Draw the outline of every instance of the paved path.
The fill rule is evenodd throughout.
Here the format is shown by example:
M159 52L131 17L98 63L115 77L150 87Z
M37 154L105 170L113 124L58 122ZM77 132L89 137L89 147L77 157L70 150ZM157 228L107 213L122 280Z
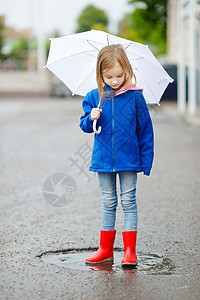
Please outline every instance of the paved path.
M139 175L137 194L139 218L137 252L155 254L172 262L175 267L170 274L160 274L158 270L154 272L126 271L108 271L76 270L42 262L37 256L44 252L65 249L94 247L98 246L101 217L100 193L98 188L97 177L87 172L88 157L84 153L84 158L80 162L80 151L88 150L87 155L91 150L93 135L83 134L78 126L79 118L82 113L80 99L67 100L53 99L0 100L0 156L1 240L1 299L159 299L199 299L199 206L200 184L200 161L199 157L200 143L199 128L185 123L182 119L164 113L161 107L151 111L155 130L155 159L151 177ZM50 204L43 197L44 184L48 177L56 173L67 173L74 179L77 189L76 198L68 204L60 207ZM115 247L122 247L123 213L119 204L116 225L117 233ZM71 166L71 160L77 160L79 164ZM79 174L81 166L82 175Z
M46 72L45 70L41 72L21 71L0 71L0 98L7 97L5 98L16 97L36 97L40 96L42 97L46 97L49 95L50 91L50 72Z

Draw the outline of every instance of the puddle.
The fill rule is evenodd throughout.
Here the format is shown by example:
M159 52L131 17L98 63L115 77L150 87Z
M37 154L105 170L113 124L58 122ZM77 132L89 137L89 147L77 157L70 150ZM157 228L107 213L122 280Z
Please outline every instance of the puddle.
M43 262L53 264L71 269L77 270L88 271L101 271L118 272L122 272L126 270L131 270L138 273L143 273L149 275L171 275L175 273L175 267L171 260L167 258L160 256L156 254L151 254L147 253L137 252L138 261L136 267L122 268L121 263L123 257L123 253L122 249L116 248L114 250L114 260L112 263L108 263L96 265L91 265L85 264L85 259L95 252L98 249L72 249L53 252L48 252L38 255Z

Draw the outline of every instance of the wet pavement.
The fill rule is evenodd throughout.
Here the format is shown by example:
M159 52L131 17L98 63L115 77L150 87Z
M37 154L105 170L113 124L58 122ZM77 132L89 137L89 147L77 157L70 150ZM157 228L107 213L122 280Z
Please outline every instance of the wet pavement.
M0 295L1 299L145 299L199 299L199 238L200 152L200 127L190 125L174 114L168 114L162 109L162 105L151 110L155 133L155 159L151 176L138 175L137 197L139 218L137 251L138 255L138 265L136 269L128 270L121 269L120 263L123 253L122 249L123 213L119 202L117 214L115 249L115 258L113 264L99 268L95 266L86 266L83 261L98 246L101 221L101 201L96 174L87 171L92 147L93 135L82 133L78 126L81 113L81 98L59 99L0 99L0 152L1 244L1 286Z
M129 272L136 273L134 272L141 273L151 275L172 275L175 271L175 267L169 259L161 257L156 254L148 254L137 252L137 266L121 266L121 262L123 258L123 249L118 248L114 248L114 258L113 262L109 262L100 264L85 264L85 260L88 256L88 253L92 251L96 252L98 248L86 249L73 249L64 251L48 252L38 256L43 261L49 263L54 264L65 267L69 269L90 271L88 270L97 271L119 272L122 273Z

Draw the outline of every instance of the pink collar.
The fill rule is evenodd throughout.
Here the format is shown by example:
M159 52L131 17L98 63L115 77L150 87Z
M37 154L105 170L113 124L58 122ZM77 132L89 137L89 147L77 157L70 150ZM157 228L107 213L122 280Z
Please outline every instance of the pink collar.
M139 88L137 88L134 84L130 84L132 85L126 86L127 85L122 86L120 90L118 90L115 94L115 96L120 94L129 90L139 90L143 91L143 89Z

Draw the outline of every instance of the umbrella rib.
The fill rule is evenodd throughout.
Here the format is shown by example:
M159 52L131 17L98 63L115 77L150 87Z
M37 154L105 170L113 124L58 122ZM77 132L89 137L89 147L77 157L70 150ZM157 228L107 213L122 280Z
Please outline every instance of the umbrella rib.
M132 55L133 53L136 57L137 56L139 57L135 59L133 58L129 58L129 60L143 59L147 59L146 58L140 55L137 55L137 54L126 51L126 53ZM130 46L129 44L128 48ZM126 48L125 47L125 49L126 49Z
M99 52L99 49L97 48L93 45L92 46L92 42L91 44L89 40L86 41L93 47L93 48Z
M109 37L107 33L107 43L109 46ZM111 42L112 42L112 41L111 40Z
M101 45L106 46L106 44L101 42L91 40L87 39L87 42L93 47L97 50L99 51L99 49L97 48L95 48L95 46L91 43L94 42L97 44L97 43Z
M147 82L144 78L145 77L141 76L145 82L149 89L149 90L153 96L155 100L156 101L157 101L157 100L154 94L150 88L148 83ZM140 73L138 69L137 68L138 73ZM156 103L157 103L158 102L156 102Z
M140 57L136 58L129 58L129 61L134 61L143 59L143 57Z
M64 57L55 61L51 63L46 65L46 66L56 63L65 59L68 58L72 57L77 55L87 53L85 54L92 55L86 52L90 51L92 50L85 50L87 51L83 51L73 54L69 55L66 57Z
M88 75L81 83L76 89L73 93L73 95L77 93L76 92L84 83L92 73L94 69L94 67L92 70Z
M125 50L129 47L130 47L132 43L128 43L130 44L128 45L123 49Z

